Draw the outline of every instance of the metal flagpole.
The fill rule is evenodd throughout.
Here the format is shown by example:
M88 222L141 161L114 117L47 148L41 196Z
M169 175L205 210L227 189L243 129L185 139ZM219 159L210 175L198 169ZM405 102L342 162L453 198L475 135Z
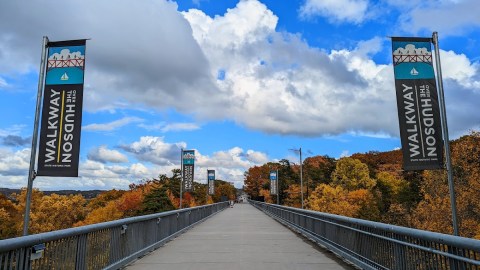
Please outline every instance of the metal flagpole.
M450 194L451 205L452 211L452 219L454 234L456 236L460 235L459 234L457 219L456 199L453 178L453 173L451 164L450 151L449 138L447 120L446 113L446 109L444 95L443 82L441 69L440 56L438 42L438 32L433 32L432 38L435 50L436 64L437 76L438 88L439 96L438 94L441 120L444 141L446 161L446 167L447 171Z
M280 194L279 189L279 179L278 168L277 170L277 174L276 172L277 176L276 174L277 178L276 184L277 188L276 188L277 190L277 205L279 205L279 198Z
M299 150L300 154L300 172L301 188L301 204L303 210L304 208L304 202L303 185L303 168L302 155L302 151L300 146Z
M45 73L45 67L46 49L48 42L48 37L44 36L43 38L41 59L39 75L38 89L37 96L36 107L34 125L34 129L32 139L31 151L30 164L29 170L27 191L25 211L24 218L23 234L24 236L28 235L29 222L30 218L30 208L33 185L33 182L36 176L35 170L35 165L36 153L38 137L38 130L40 114L41 102L43 94L44 81Z
M206 206L208 202L209 190L209 184L210 180L209 182L209 177L208 173L209 171L207 167L207 177L206 192L206 200L205 204Z
M179 208L182 209L182 205L183 189L183 179L184 181L183 176L184 178L183 173L184 173L183 170L183 148L181 148L181 171L180 188L180 195Z

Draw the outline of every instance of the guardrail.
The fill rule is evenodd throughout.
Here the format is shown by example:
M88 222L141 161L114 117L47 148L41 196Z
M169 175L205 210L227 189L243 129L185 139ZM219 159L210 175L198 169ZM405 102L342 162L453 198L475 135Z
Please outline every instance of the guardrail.
M208 205L129 218L108 222L68 229L9 239L0 240L0 270L41 269L118 269L139 257L159 247L169 240L212 215L222 210L228 206L228 202Z
M330 250L358 267L365 269L470 269L480 269L480 241L472 239L397 226L313 211L305 210L253 201L248 202L280 222Z

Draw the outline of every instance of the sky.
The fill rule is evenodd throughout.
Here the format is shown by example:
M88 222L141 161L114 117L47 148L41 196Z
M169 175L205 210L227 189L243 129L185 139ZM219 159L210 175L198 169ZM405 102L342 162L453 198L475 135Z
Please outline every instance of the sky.
M84 95L79 178L37 177L33 186L42 190L76 189L127 189L128 185L163 174L171 175L171 170L180 167L181 148L196 150L195 181L206 183L207 169L215 169L217 178L232 182L239 188L243 185L244 173L249 167L283 159L299 164L299 154L291 149L302 148L303 157L326 155L337 158L370 151L388 151L400 148L399 131L390 40L392 36L431 37L433 31L438 31L449 133L452 140L480 128L480 6L476 0L416 0L406 1L384 0L147 0L99 1L95 0L49 1L32 0L28 1L0 1L0 188L26 187L29 165L43 35L54 41L87 38Z

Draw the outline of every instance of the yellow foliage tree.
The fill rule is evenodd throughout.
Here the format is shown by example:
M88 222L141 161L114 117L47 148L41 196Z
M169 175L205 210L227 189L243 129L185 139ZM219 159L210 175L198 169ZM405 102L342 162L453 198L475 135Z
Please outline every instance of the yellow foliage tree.
M78 222L74 225L75 227L104 222L115 220L119 219L123 217L123 212L118 209L118 203L115 201L110 201L103 207L96 208L96 209L89 213L85 220Z
M285 191L286 195L287 194L285 199L284 200L284 205L299 208L301 208L301 196L300 185L295 184L291 184Z
M360 160L348 157L340 159L336 164L336 168L332 174L332 184L342 186L345 190L368 189L372 189L376 184L375 179L370 178L368 166L360 161Z

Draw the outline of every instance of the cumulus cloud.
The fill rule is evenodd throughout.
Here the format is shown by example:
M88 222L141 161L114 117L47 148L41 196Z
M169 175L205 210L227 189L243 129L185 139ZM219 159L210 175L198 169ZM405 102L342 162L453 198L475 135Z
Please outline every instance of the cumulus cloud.
M369 0L306 0L304 4L300 9L300 16L308 18L312 17L321 16L325 18L330 21L337 22L362 23L367 17L367 13L369 4Z
M24 138L20 136L16 135L7 135L6 137L2 138L2 143L6 146L25 146L32 143L30 142L32 141L31 137Z
M174 143L169 143L165 142L163 137L144 136L140 138L140 140L132 143L128 145L124 145L118 146L123 150L130 153L135 156L138 160L147 161L159 165L171 165L180 163L180 153L182 148L186 148L186 143L182 142Z
M91 150L88 154L88 159L99 162L104 163L110 162L115 163L123 163L128 162L128 158L123 154L116 150L111 150L109 149L105 146L101 146Z
M240 2L234 9L230 9L222 16L210 17L198 10L184 11L184 16L191 24L194 36L210 62L212 74L217 75L220 69L226 74L217 83L222 91L229 92L234 101L224 112L238 123L249 128L275 134L293 134L306 136L333 135L344 133L362 133L398 136L398 126L392 65L377 64L370 57L390 45L387 39L375 37L369 40L360 41L355 49L326 51L310 47L297 35L276 31L277 17L261 3L252 0ZM461 65L455 65L443 71L446 79L453 74L465 76L454 84L456 89L465 85L473 85L470 95L478 98L462 101L467 105L479 99L477 89L479 70L476 64L465 58L457 57ZM474 119L459 121L460 114L448 116L465 125L457 131L462 132L476 126ZM453 106L463 107L462 102ZM459 72L459 68L466 68L464 72ZM241 29L237 31L237 25L241 25Z
M204 103L218 106L223 97L214 83L214 77L209 74L209 63L193 38L189 24L177 10L177 4L172 1L163 1L147 0L140 4L129 0L120 0L113 4L93 0L66 2L55 0L47 3L35 1L29 4L29 9L36 12L26 12L23 4L10 1L0 2L0 50L9 53L0 55L0 72L10 74L24 73L36 70L42 35L46 35L53 40L60 40L84 38L92 38L87 43L85 80L86 86L84 105L87 110L94 111L114 107L120 99L130 107L147 106L163 109L175 104L178 110L191 113L192 107L198 108L197 115L202 116L210 114L210 110L201 111ZM60 5L64 11L52 16L43 16ZM180 100L189 100L189 102L177 102ZM75 28L75 35L70 30Z
M101 124L95 124L97 123L87 125L82 127L82 130L89 131L112 131L129 124L132 123L136 123L141 122L144 120L143 119L136 117L124 117L124 118L107 123Z
M5 148L0 148L0 176L17 176L24 175L28 174L30 159L30 149L27 148L16 151L12 151L11 149Z
M8 51L13 53L0 55L0 72L15 73L36 69L39 52L30 45L41 41L41 35L46 34L57 40L84 37L93 38L87 44L85 106L87 110L113 110L117 108L154 109L173 108L182 113L187 113L200 120L225 119L231 120L244 127L269 133L308 136L322 136L353 132L398 136L398 127L392 65L375 64L371 56L386 46L386 39L376 38L360 42L355 49L327 51L309 46L300 35L276 31L278 17L258 0L243 0L224 14L211 17L196 9L179 13L175 2L149 0L136 3L126 0L120 0L114 5L93 0L66 3L55 0L47 3L32 2L29 7L38 11L29 14L18 1L0 1L0 19L6 22L21 20L14 24L0 24L0 51ZM367 9L370 3L366 0L316 1L310 0L300 9L305 13L329 14L337 20L359 23L368 18ZM464 59L466 70L444 70L444 77L453 76L452 87L470 98L449 106L458 108L471 106L478 97L479 70L474 62ZM459 121L462 115L452 108L451 122L461 123L455 131L467 130L476 125L472 119ZM46 18L41 14L61 3L66 12ZM86 130L110 130L116 128L115 123L86 125ZM166 132L195 126L165 126L158 127ZM335 3L344 3L333 14ZM76 28L76 37L71 36L71 28ZM457 52L451 52L456 56L462 56ZM462 1L471 5L472 1ZM443 18L452 16L437 16Z

